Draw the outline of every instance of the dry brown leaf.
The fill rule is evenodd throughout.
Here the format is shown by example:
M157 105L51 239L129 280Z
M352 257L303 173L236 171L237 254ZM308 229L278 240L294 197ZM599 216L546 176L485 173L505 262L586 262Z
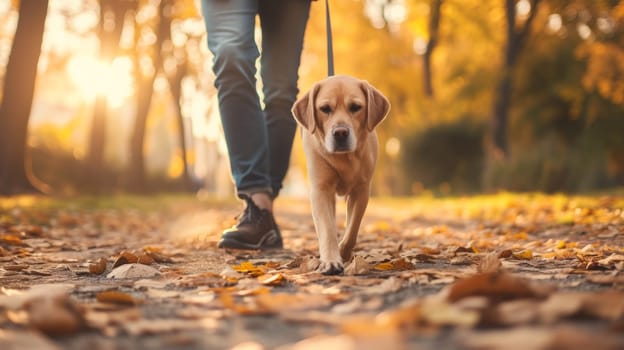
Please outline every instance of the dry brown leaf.
M375 270L384 271L392 271L411 270L415 268L415 266L404 258L400 258L387 262L378 264L374 266Z
M271 313L271 311L260 307L254 303L238 303L235 298L231 291L226 291L219 294L219 299L224 307L237 313L243 315L266 315Z
M144 253L140 253L136 254L137 258L138 258L137 262L141 264L148 265L149 265L153 264L155 260L148 254L143 252Z
M107 276L107 278L115 279L136 278L147 278L161 275L160 271L157 270L153 267L141 264L124 264L113 269Z
M377 332L394 332L402 330L408 330L417 326L421 319L420 302L411 302L394 309L384 311L378 314L372 322L366 319L356 319L344 325L343 330L350 334L354 334L355 335L373 331L370 327L373 326L379 328L374 331Z
M107 265L107 260L104 258L100 258L97 262L89 264L89 271L90 273L99 275L105 272Z
M305 257L304 257L300 264L299 268L299 272L302 273L306 273L316 271L316 270L320 264L320 260L318 258L311 256L307 256Z
M113 268L126 264L133 264L138 262L139 258L134 254L128 251L122 251L119 255L118 257L113 264Z
M450 287L448 299L453 302L469 296L485 296L497 300L506 300L522 298L532 298L539 297L540 293L532 288L527 281L516 277L506 272L500 271L496 272L480 273L456 282Z
M117 291L107 291L96 294L96 300L103 303L110 303L124 305L134 305L137 303L135 299L132 295L125 293Z
M494 313L486 322L489 324L509 326L515 326L529 324L538 319L540 314L540 302L530 299L521 299L519 300L514 300L498 304Z
M155 262L162 263L173 263L174 259L170 256L164 253L163 252L161 248L150 246L146 246L143 250L146 254L150 256Z
M28 245L25 242L24 243L20 237L14 234L3 234L1 235L0 236L0 243L7 244L5 245L20 246L24 246Z
M63 296L68 294L76 287L72 284L42 284L31 286L27 291L10 289L0 288L0 292L5 295L0 295L0 307L11 310L16 310L21 308L32 300L42 297L49 297L51 298L59 296Z
M541 321L545 323L552 323L564 318L572 316L580 312L583 306L586 294L573 292L559 292L551 294L544 302L542 302L539 306Z
M371 271L372 267L362 256L356 255L353 259L350 264L345 267L344 274L347 275L357 275L366 274Z
M511 257L513 255L513 251L511 249L507 249L502 251L498 254L498 258L504 259L507 258Z
M448 326L471 327L476 326L480 319L480 313L474 310L464 309L437 298L428 298L420 305L420 316L422 321L430 325L439 326Z
M73 302L68 295L56 295L52 296L42 296L29 301L25 307L28 312L29 324L33 327L46 334L52 336L73 334L83 329L86 323L81 310L76 303Z
M406 281L394 276L391 276L383 281L380 285L374 285L364 290L364 294L375 295L383 295L395 292L401 289Z
M486 255L482 258L477 266L477 271L481 273L488 272L495 272L501 269L502 265L499 259L500 254L493 252Z
M582 309L583 313L600 319L614 321L624 317L624 292L612 290L614 291L608 291L590 294L586 295L583 301L583 307Z
M620 274L616 271L613 273L606 274L602 273L589 273L585 275L586 281L596 284L605 285L624 284L624 274Z

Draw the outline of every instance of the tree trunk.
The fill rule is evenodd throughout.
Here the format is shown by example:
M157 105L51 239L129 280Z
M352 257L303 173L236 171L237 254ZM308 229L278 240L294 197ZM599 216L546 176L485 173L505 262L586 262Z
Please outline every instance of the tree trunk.
M158 26L156 35L157 39L154 45L154 54L152 62L154 69L151 75L146 77L141 73L140 62L140 53L136 52L134 57L135 73L135 79L137 83L137 107L132 135L130 142L130 162L128 165L128 177L129 189L133 191L142 192L146 191L145 161L143 152L145 139L146 124L149 113L152 100L154 80L161 69L163 60L162 55L162 48L164 39L169 36L168 31L170 30L171 18L171 13L168 8L169 4L164 0L160 2L158 10ZM140 41L140 32L138 27L135 23L135 42Z
M426 96L430 97L430 98L434 96L434 91L432 82L431 58L438 41L441 4L442 4L442 0L432 0L430 10L429 27L429 39L427 43L426 50L423 59L423 67L424 89Z
M495 94L492 119L492 146L494 155L503 158L508 158L509 152L507 129L511 99L511 95L513 84L513 71L519 56L528 36L533 21L537 12L537 8L540 0L531 0L531 9L528 17L524 24L520 29L516 29L516 4L515 0L504 0L505 2L507 43L505 49L501 80L499 81Z
M103 91L96 96L94 107L87 158L86 180L86 184L89 189L97 193L103 191L104 155L106 140L107 117L108 111L108 98ZM100 57L106 67L109 67L119 48L119 42L123 27L125 14L131 3L124 0L100 0L100 17L99 28L100 50Z
M0 137L0 194L15 194L36 191L29 179L30 164L26 164L26 150L28 123L32 106L38 62L41 52L41 46L48 5L48 0L38 1L21 1L19 7L19 18L9 59L6 68L2 102L0 106L0 129L2 133Z
M193 189L193 181L191 177L190 169L188 161L186 142L186 137L182 112L181 99L182 96L181 85L182 80L186 74L188 68L186 60L185 61L177 65L176 73L168 78L170 89L176 108L177 113L176 115L176 119L178 126L179 139L183 164L182 185L185 189Z

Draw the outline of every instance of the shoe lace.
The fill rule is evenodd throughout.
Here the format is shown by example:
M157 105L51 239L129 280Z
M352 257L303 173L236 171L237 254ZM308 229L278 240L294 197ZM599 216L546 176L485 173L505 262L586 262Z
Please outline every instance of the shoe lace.
M244 211L237 216L238 225L245 224L251 224L255 222L256 216L260 217L260 210L251 199L245 199L246 203L246 207Z

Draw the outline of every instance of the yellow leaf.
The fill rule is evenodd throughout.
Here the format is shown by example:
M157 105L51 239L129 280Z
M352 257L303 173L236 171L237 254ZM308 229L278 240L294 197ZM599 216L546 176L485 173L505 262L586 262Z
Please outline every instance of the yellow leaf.
M387 263L382 263L375 265L375 269L378 270L382 271L393 270L394 267L392 263L390 262L385 262Z
M566 242L565 240L561 240L557 242L556 249L564 249L566 246Z
M273 275L268 274L262 275L258 277L258 281L262 284L266 285L275 286L283 284L285 280L282 274L278 273Z
M264 270L261 266L256 266L251 262L249 260L238 265L232 265L232 268L237 271L242 273L246 273L251 275L255 277L264 274Z
M526 250L516 253L513 254L513 256L517 259L525 260L529 260L533 258L533 254L531 250L530 249L526 249Z
M375 265L375 269L380 271L397 270L409 270L414 268L414 265L410 262L408 261L404 258L399 258L401 259L396 259L390 262L382 263Z

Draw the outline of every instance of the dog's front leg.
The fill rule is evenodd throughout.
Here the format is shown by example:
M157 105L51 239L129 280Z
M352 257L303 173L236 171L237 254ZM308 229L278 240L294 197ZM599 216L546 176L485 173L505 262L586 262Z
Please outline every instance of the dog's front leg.
M335 213L336 200L333 192L316 189L311 191L311 198L313 219L319 242L320 260L318 271L326 275L333 275L343 273L343 265L338 248L337 237Z
M360 225L368 203L369 197L369 188L368 184L365 184L353 189L347 198L347 226L343 237L339 245L340 253L343 261L346 262L350 260L352 251L355 246Z

